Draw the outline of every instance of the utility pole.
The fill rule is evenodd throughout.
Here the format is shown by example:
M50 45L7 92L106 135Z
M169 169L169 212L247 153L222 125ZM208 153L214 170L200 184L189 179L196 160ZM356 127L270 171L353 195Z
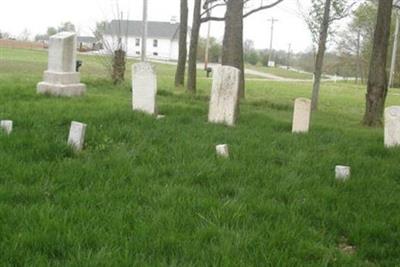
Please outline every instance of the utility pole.
M206 70L208 69L209 55L210 40L211 24L211 20L209 20L208 23L207 37L205 53L205 62L204 69ZM210 9L207 13L207 16L209 17L211 16L211 12ZM208 7L209 9L210 4L209 2L207 9Z
M271 22L271 28L270 32L271 31L270 39L269 56L269 60L268 60L269 62L272 61L273 55L272 48L273 50L273 39L274 27L274 23L278 21L279 20L275 19L273 17L267 21Z
M142 30L142 42L141 57L141 61L146 61L147 45L147 40L148 22L147 14L148 4L148 0L143 0L143 11Z
M289 43L288 47L287 62L287 68L289 71L290 67L290 62L291 48L291 43Z
M397 11L396 14L396 25L394 41L392 56L391 68L390 71L389 88L392 88L394 84L394 79L396 63L396 59L398 42L399 29L400 25L399 13Z

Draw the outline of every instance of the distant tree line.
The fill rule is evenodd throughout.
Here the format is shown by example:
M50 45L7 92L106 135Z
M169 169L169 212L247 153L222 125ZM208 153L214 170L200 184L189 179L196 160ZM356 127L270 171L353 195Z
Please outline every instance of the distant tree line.
M76 30L76 29L75 25L71 22L67 21L62 23L57 27L51 27L53 26L48 27L46 33L44 34L39 34L35 36L35 41L39 41L46 40L51 36L56 34L60 32L66 31L75 32Z

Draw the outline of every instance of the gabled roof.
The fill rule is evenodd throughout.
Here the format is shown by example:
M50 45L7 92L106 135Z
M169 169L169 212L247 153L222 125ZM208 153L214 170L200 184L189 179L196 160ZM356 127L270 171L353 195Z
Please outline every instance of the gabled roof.
M125 36L127 35L131 37L142 37L142 21L113 20L107 25L105 33L108 35ZM163 22L149 21L148 24L148 38L171 39L169 40L178 39L179 35L179 28L180 24L178 23Z

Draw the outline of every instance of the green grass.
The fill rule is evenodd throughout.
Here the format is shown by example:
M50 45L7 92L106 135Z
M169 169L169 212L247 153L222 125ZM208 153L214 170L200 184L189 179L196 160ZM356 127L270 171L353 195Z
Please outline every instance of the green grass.
M258 66L247 64L246 67L247 68L258 71L284 78L292 79L307 80L312 80L313 76L312 74L308 73L301 73L296 71L279 68L278 67L274 68L267 67L256 65Z
M168 117L160 120L131 111L130 81L116 87L107 81L102 67L95 58L83 57L82 79L88 86L87 96L80 98L56 98L35 94L35 87L46 67L46 55L39 51L0 49L0 119L13 119L15 131L9 136L0 133L0 263L4 266L400 266L400 149L384 150L382 129L367 129L360 125L364 104L365 89L351 84L322 84L320 111L313 116L311 132L306 135L291 135L292 101L298 96L309 96L311 83L247 82L247 99L241 103L241 114L237 127L231 128L206 123L210 80L199 79L199 94L194 97L173 88L174 66L158 66L159 91L158 100L160 112ZM85 151L75 155L66 143L71 120L88 123ZM351 180L344 184L334 182L334 167L338 164L351 165L353 173ZM215 157L215 144L230 144L231 157L228 161ZM399 95L389 94L388 105L400 102ZM340 248L345 245L355 246L355 254L349 254Z

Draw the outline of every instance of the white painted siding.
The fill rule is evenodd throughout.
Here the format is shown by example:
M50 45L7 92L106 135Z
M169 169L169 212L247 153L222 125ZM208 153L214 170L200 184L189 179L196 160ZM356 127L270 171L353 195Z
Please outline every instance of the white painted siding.
M158 46L154 48L154 42L155 38L147 38L147 57L152 59L169 60L178 60L179 49L179 45L177 40L172 41L167 39L158 39ZM123 36L122 41L124 48L127 48L127 53L129 57L140 57L141 49L141 37L135 37L133 36L127 38ZM119 40L115 37L109 35L104 38L112 47L116 47ZM140 45L136 47L136 39L140 39Z

